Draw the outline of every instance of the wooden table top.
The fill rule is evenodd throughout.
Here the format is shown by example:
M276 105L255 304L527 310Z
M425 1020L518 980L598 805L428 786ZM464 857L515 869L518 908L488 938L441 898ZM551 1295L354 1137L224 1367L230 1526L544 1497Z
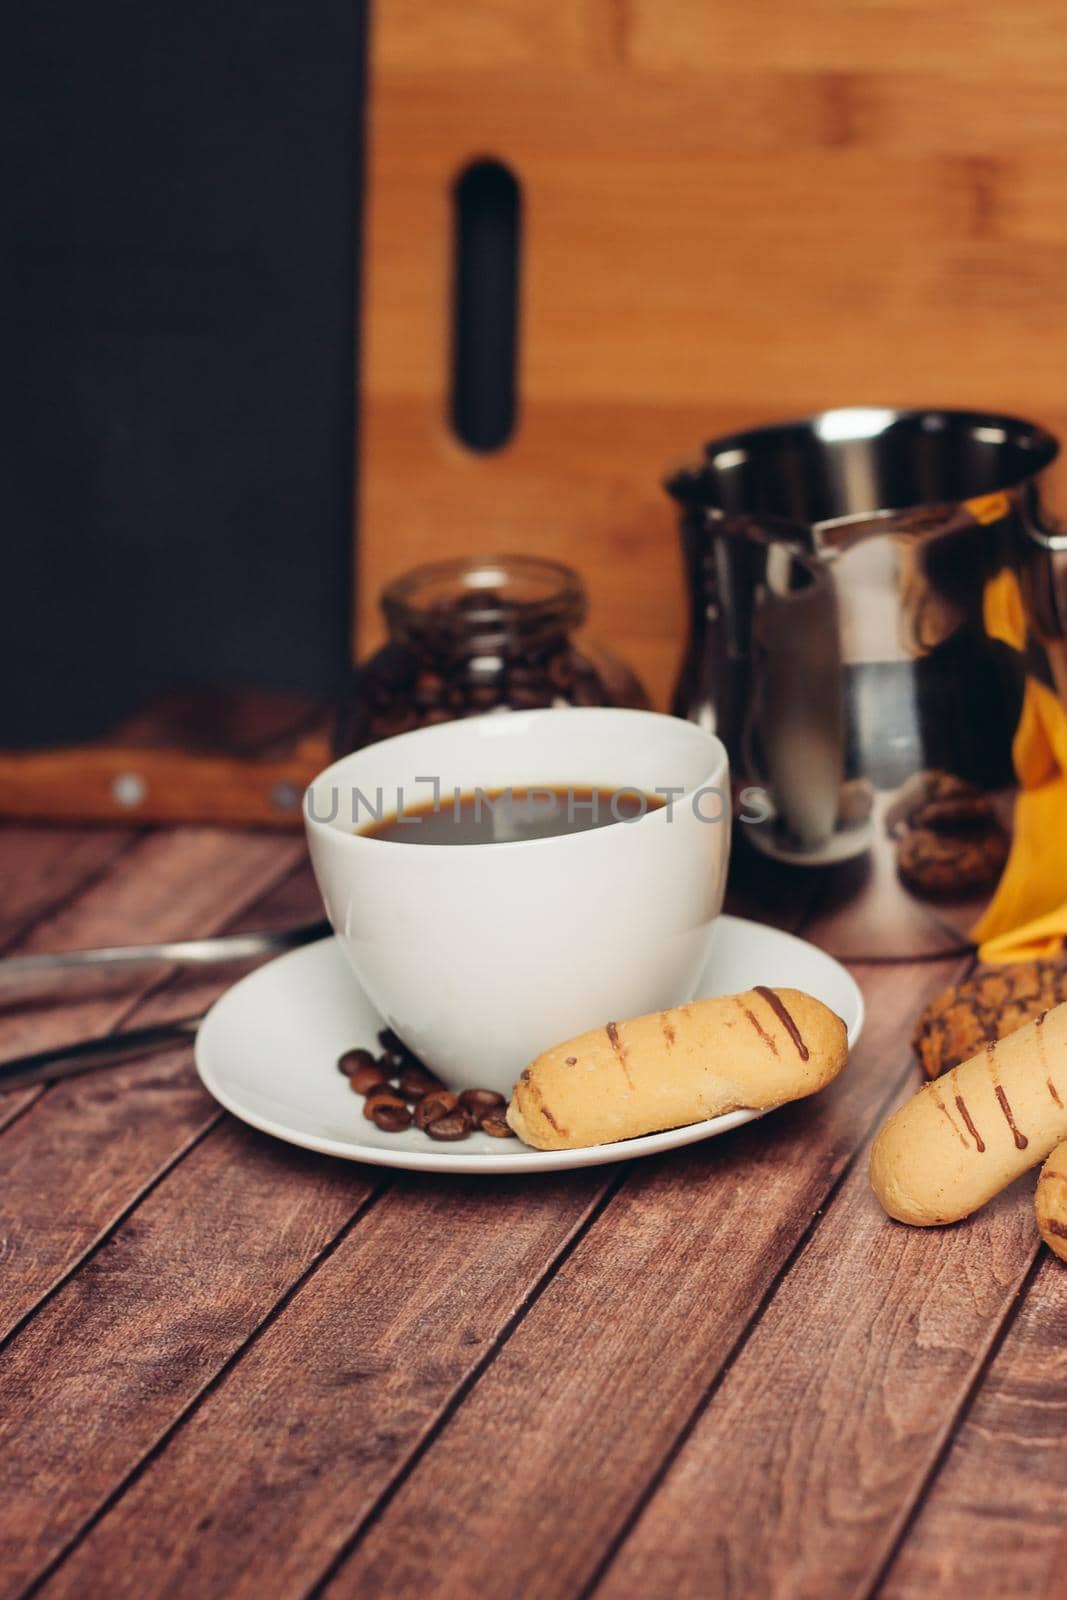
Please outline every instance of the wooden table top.
M963 962L856 967L868 1004L867 1030L845 1074L827 1094L726 1136L652 1160L529 1179L412 1177L311 1156L256 1134L218 1109L197 1083L188 1046L0 1101L0 1596L145 1597L574 1597L714 1600L1062 1596L1067 1555L1067 1272L1037 1244L1029 1181L963 1226L930 1232L891 1225L868 1192L865 1148L887 1111L918 1085L908 1041L912 1016ZM317 904L299 839L207 828L137 831L17 827L0 830L0 940L9 952L197 934L304 919ZM233 978L162 974L0 1011L0 1056L197 1010ZM800 929L815 915L809 894L788 904L762 887L759 913Z

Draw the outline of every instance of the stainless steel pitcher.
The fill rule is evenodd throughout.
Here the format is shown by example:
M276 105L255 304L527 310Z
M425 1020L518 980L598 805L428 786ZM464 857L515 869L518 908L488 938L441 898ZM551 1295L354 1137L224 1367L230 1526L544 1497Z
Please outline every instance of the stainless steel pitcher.
M697 464L673 474L665 486L678 503L691 597L690 636L674 699L674 711L717 731L729 747L738 784L766 791L768 817L739 830L756 849L786 865L821 869L837 911L828 926L838 953L875 958L943 953L964 946L999 877L998 846L982 856L987 881L972 870L933 887L905 871L902 848L921 855L922 838L901 846L912 814L923 821L919 800L943 793L989 798L998 828L1010 835L1014 782L1012 747L1028 672L1067 697L1067 536L1049 510L1049 478L1060 447L1047 430L1013 417L957 411L849 408L713 440ZM1003 573L1013 573L1026 621L1026 642L990 635L988 586ZM948 807L945 837L977 840L975 816L989 818L989 805Z

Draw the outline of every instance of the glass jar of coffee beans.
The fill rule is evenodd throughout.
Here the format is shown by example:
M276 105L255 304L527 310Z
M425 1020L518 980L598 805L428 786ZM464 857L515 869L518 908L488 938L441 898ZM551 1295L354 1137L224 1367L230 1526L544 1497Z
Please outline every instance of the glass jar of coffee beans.
M621 661L576 635L586 615L587 597L579 576L569 567L547 559L510 555L452 560L422 566L389 584L380 599L388 629L388 642L356 671L337 722L337 754L422 726L488 712L566 705L644 707L649 703L640 682Z

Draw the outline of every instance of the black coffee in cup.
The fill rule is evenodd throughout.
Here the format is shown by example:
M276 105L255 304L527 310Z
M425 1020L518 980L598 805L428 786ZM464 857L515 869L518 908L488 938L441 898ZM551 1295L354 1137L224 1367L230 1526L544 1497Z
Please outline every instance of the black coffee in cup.
M664 797L633 788L579 787L546 785L526 788L482 789L441 795L437 800L374 820L356 830L361 836L408 844L459 846L535 840L588 831L617 823L632 822L666 805Z

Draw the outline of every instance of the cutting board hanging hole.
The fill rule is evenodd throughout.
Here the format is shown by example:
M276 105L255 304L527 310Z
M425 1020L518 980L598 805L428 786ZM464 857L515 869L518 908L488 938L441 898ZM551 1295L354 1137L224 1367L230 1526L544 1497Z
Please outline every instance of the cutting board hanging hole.
M500 449L514 433L517 413L520 259L522 222L522 190L511 169L495 159L480 159L464 168L453 185L453 282L450 422L457 439L470 450L485 453Z

